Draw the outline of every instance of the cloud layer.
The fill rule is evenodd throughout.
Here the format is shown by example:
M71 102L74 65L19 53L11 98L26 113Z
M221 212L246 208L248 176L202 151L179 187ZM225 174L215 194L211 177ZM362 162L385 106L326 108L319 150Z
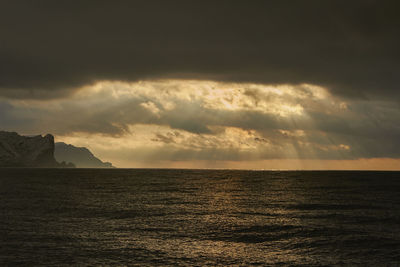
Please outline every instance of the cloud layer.
M397 103L355 99L351 100L333 95L325 88L308 84L294 85L267 85L248 83L232 83L197 80L149 80L132 83L104 81L82 88L73 95L67 98L50 100L3 100L0 104L2 113L1 122L4 128L29 134L33 134L44 129L56 135L57 139L79 145L84 145L104 155L112 155L136 161L180 161L199 160L240 161L274 159L327 159L392 158L400 157L399 143L400 128L397 122L400 118L400 110Z

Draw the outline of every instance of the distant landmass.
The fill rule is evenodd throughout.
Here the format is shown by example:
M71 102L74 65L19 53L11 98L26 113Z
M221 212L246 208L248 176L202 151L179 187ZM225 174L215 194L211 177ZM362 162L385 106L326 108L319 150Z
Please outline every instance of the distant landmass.
M73 164L62 163L58 163L54 157L54 151L55 147L54 138L50 133L44 136L39 135L35 136L22 136L15 132L0 131L0 167L48 167L52 168L59 167L74 167Z
M55 159L58 161L70 162L74 164L77 168L113 168L112 163L102 161L93 155L91 151L84 147L76 147L70 144L67 144L63 142L56 142L55 145Z

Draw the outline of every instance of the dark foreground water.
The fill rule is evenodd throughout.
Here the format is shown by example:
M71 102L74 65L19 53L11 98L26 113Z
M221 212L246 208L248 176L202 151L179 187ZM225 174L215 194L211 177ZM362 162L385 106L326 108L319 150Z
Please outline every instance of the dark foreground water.
M135 265L140 266L163 265L179 266L230 265L317 265L400 266L400 172L295 172L187 170L71 169L1 169L0 177L0 266L22 264L31 265Z

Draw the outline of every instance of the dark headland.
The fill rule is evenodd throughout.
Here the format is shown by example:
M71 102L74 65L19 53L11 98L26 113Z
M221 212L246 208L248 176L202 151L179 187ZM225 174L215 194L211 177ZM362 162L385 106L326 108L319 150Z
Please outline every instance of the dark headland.
M113 168L112 164L107 162L106 163L97 158L86 148L79 148L63 143L54 143L54 135L48 134L44 136L40 135L34 136L22 136L15 132L0 131L0 167L14 167L37 168L69 168L73 167L92 168Z

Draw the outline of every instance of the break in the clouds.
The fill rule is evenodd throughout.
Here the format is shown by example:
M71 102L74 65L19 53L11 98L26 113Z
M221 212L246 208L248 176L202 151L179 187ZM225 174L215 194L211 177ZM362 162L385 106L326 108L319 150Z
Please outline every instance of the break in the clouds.
M45 129L55 134L57 139L80 145L88 146L93 150L117 161L146 162L204 160L227 161L248 161L272 159L327 159L331 160L369 158L396 158L400 156L398 148L400 131L397 122L400 118L399 104L361 99L347 99L332 95L327 89L310 84L292 85L269 85L246 83L232 83L197 80L151 80L132 83L104 81L82 88L68 98L48 100L3 100L1 106L3 127L26 133L33 133L39 129Z
M400 145L399 70L400 23L397 1L180 1L0 1L0 129L29 134L51 132L59 140L87 146L100 156L122 166L139 166L132 163L142 162L146 166L164 166L160 162L224 161L238 163L271 160L351 160L363 158L367 165L377 159L399 158Z

